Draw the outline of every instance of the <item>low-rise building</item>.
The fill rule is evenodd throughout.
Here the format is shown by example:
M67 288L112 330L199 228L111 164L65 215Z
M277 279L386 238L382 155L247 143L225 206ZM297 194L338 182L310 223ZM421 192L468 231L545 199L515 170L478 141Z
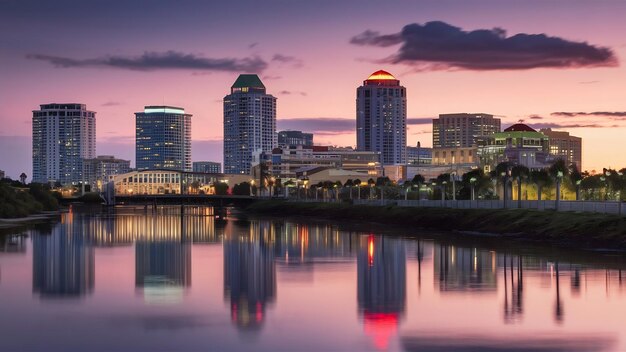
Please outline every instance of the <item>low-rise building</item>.
M278 132L278 146L280 147L301 145L307 147L313 146L313 137L314 137L312 133L306 133L301 131L289 130L287 131L282 131Z
M232 175L185 172L173 170L141 170L129 172L124 174L114 176L113 181L116 195L148 195L171 194L214 194L214 185L219 182L226 183L231 187L238 183L251 181L251 177L247 175Z
M432 163L432 153L433 149L431 148L418 146L416 147L407 146L407 164L412 165L427 165Z
M432 153L432 165L445 165L468 164L478 164L478 158L476 158L477 147L454 147L452 148L433 148Z
M113 176L126 173L130 171L130 161L128 160L118 159L110 155L102 155L91 159L83 159L83 172L85 183L86 185L90 185L92 191L101 191L104 184L112 180Z
M571 136L569 132L563 131L554 131L549 128L539 130L549 138L549 151L552 156L563 159L568 165L575 164L579 170L582 170L582 138L573 136Z
M5 178L5 171L1 170L0 171L0 180Z
M221 173L221 163L217 162L209 161L197 161L192 163L192 168L193 172L206 173Z
M508 162L512 164L525 166L531 169L540 169L549 166L553 159L550 155L549 150L549 138L545 135L524 124L514 124L502 132L493 134L482 139L479 143L477 154L481 164L487 172L493 169L498 164L502 162Z

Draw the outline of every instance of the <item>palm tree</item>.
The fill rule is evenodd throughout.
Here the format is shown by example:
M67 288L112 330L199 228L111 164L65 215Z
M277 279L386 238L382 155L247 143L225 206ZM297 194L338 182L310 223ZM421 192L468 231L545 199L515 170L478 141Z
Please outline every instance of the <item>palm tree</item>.
M575 164L571 164L569 168L569 180L572 186L574 187L576 200L580 200L580 188L583 176L582 175L578 169L577 165Z
M537 200L541 202L542 190L543 188L551 184L552 180L549 174L544 168L540 170L535 170L530 173L530 177L532 181L537 187Z
M344 184L344 186L349 188L349 197L351 201L353 198L352 193L352 187L354 184L352 179L348 179Z
M522 184L524 179L525 179L529 176L530 172L530 171L526 166L522 165L515 165L511 170L511 174L514 179L516 179L518 188L517 196L518 202L518 208L521 208L522 188Z
M373 199L373 194L372 194L374 186L376 185L376 181L374 179L370 178L367 182L369 187L370 187L370 198Z
M25 184L26 182L27 176L23 171L20 176L20 180L22 184Z
M551 165L548 171L550 175L556 182L556 193L557 209L558 207L558 203L561 197L561 182L564 177L568 176L569 170L563 158L559 158Z
M425 178L420 174L416 174L413 178L411 182L412 184L417 186L418 191L417 197L419 201L420 199L420 193L421 185L425 183Z

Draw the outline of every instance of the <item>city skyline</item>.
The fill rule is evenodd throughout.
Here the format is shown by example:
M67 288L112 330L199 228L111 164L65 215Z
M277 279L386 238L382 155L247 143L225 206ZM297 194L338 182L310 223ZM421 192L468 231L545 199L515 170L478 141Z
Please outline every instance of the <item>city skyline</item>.
M85 104L98 113L97 152L133 160L133 113L150 103L183 106L194 115L193 160L222 160L221 96L239 73L257 73L279 100L277 130L295 129L316 133L316 144L356 145L354 102L354 88L372 72L382 69L392 72L407 88L407 145L431 146L431 119L441 114L459 112L484 112L500 117L504 128L522 119L532 127L564 130L585 139L584 168L589 170L626 165L626 156L621 155L626 116L621 90L626 71L620 63L626 48L620 35L626 28L618 19L626 8L626 3L574 1L565 11L556 1L532 1L514 5L482 0L470 5L453 1L400 3L383 18L376 18L377 8L372 2L355 9L350 3L295 5L270 2L262 9L253 11L244 4L235 5L242 22L218 17L230 8L216 3L207 11L201 11L205 5L183 4L174 8L162 2L148 8L141 2L134 4L113 3L106 9L97 5L71 6L72 2L61 2L52 7L26 1L0 5L3 28L0 35L3 63L0 72L12 84L0 86L0 98L4 108L0 120L4 127L0 133L0 167L12 178L24 171L30 176L30 111L40 104L52 102L74 102ZM414 57L407 50L425 29L445 43L445 32L458 33L470 43L475 34L495 35L513 55L519 49L510 39L524 40L516 34L538 35L550 49L545 57L537 54L522 67L511 55L502 55L500 61L482 61L486 66L477 66L448 47L430 48L435 58ZM136 15L155 16L175 10L173 21L148 31L135 21ZM62 18L87 18L94 13L99 13L92 26L75 30L82 21L63 21ZM370 19L364 25L345 21L342 15L348 12ZM277 14L289 19L278 24L270 19ZM228 40L221 39L217 28L229 32ZM31 84L32 79L43 82L63 82L67 84ZM65 38L52 45L44 43L54 38ZM115 16L123 8L127 16ZM137 92L136 86L151 87ZM563 60L555 64L555 55ZM56 16L43 16L48 11ZM402 37L412 33L418 37Z

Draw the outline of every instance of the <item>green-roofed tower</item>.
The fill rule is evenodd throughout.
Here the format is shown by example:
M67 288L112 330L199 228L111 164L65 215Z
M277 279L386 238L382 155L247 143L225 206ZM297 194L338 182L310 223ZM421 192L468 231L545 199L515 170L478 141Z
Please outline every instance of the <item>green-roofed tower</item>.
M277 147L276 122L276 97L266 93L266 88L257 74L240 74L231 87L231 93L224 98L224 173L231 174L250 174L251 166L259 162L260 156L263 152L270 155L273 148Z
M231 87L231 93L236 93L240 92L244 93L251 92L256 92L264 94L266 93L266 89L264 85L260 79L257 74L241 74L234 83Z

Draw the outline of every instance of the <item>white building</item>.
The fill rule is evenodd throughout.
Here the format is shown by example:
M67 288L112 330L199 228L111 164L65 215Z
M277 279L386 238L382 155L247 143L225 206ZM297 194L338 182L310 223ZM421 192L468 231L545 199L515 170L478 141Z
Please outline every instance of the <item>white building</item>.
M382 165L406 164L406 115L407 107L406 90L394 76L387 72L381 70L370 75L363 85L357 88L357 150L380 152Z
M40 105L40 110L34 110L32 120L32 142L33 182L47 183L52 182L59 182L64 185L77 184L82 181L83 159L95 158L96 149L96 127L95 112L86 110L86 104L60 104L53 103Z
M271 154L273 148L277 147L276 122L276 97L266 93L266 88L256 74L241 74L231 87L231 94L224 97L224 174L250 174L251 167L254 161L259 159L261 153Z

